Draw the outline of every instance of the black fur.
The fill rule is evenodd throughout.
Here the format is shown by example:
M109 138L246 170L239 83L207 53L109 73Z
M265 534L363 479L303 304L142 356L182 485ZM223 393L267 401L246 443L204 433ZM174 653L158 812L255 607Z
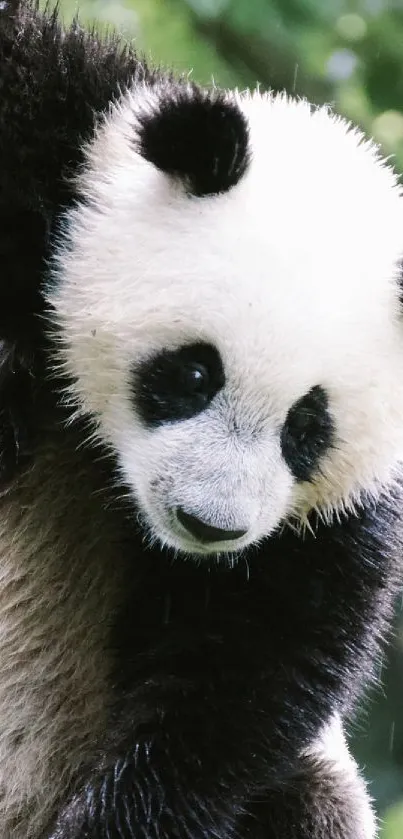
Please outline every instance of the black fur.
M245 117L234 103L228 101L223 93L216 91L207 93L199 90L195 85L188 85L163 88L158 106L153 113L145 112L141 114L140 151L143 156L161 170L183 180L190 194L200 196L225 192L236 185L246 170L249 158L248 131Z
M312 522L317 537L284 531L242 556L235 568L175 560L159 548L145 550L141 537L122 516L122 559L127 577L121 612L113 616L114 696L108 727L93 764L72 783L71 797L55 820L53 839L228 839L358 839L353 791L341 789L331 767L301 759L300 750L310 744L334 710L348 716L362 688L362 674L369 676L377 645L391 612L401 554L400 491L382 499L375 508L369 502L361 514L328 527ZM41 288L61 212L74 200L73 175L82 162L81 144L93 131L94 119L131 75L156 80L130 52L121 51L114 39L102 41L75 26L62 37L55 15L41 15L34 7L11 0L0 13L0 446L3 481L22 469L26 457L35 456L35 443L45 402L47 351L43 341ZM204 97L193 89L173 109L171 99L161 118L145 121L141 150L165 170L186 178L191 192L201 194L227 188L239 178L247 162L247 133L236 109L231 110L219 96ZM168 143L166 155L160 144L175 137L187 144L198 130L206 145L198 165L194 156L183 159ZM215 168L212 134L223 126L219 165ZM105 511L100 493L99 516L119 516L117 502ZM100 490L113 473L104 460ZM59 418L49 402L46 422L56 424ZM97 452L87 468L97 470Z

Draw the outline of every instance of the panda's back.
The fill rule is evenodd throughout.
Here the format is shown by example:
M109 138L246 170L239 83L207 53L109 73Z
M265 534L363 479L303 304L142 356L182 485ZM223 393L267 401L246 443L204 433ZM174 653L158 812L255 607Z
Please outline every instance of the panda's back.
M100 513L104 499L99 496L95 469L87 468L85 457L75 449L76 440L56 433L38 446L34 464L23 473L0 502L0 790L0 822L4 839L36 839L55 814L55 807L66 794L73 774L95 754L98 734L104 729L108 704L111 657L108 653L110 626L121 584L122 559L118 535L110 525L115 519Z

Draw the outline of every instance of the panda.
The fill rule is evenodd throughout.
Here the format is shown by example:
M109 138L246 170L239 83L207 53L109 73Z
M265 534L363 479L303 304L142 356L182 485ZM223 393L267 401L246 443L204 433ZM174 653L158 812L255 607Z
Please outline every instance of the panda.
M400 265L403 252L403 198L398 179L373 142L330 110L279 94L208 89L147 66L116 38L61 25L56 11L39 9L34 0L1 0L0 19L0 839L375 839L378 827L365 781L348 751L344 733L363 691L375 676L400 583L402 562L403 322Z

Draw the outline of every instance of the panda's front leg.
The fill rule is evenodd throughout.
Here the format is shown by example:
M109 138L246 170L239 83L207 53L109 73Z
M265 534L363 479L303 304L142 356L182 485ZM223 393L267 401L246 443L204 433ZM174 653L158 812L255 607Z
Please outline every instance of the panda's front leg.
M163 741L145 739L127 750L121 757L100 765L81 792L72 799L60 817L50 839L191 839L376 839L376 822L365 785L346 747L340 721L336 718L309 752L303 755L286 776L264 791L263 784L256 785L255 802L247 802L244 786L235 772L230 779L218 766L206 773L204 766L176 742L165 737Z
M102 783L88 785L82 794L73 799L63 813L50 839L141 839L233 839L376 839L376 822L364 788L336 767L324 761L302 763L300 774L295 775L275 791L271 791L254 804L238 808L236 802L227 810L228 801L223 800L217 810L217 800L205 799L190 789L176 788L174 772L168 790L158 778L158 774L150 768L148 773L136 776L132 765L122 759L105 776ZM241 816L241 810L248 812Z

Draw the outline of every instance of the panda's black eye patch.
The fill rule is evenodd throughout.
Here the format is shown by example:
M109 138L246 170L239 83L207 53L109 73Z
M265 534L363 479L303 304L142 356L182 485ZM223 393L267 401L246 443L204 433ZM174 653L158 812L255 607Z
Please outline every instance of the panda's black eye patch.
M281 447L283 456L288 466L297 480L308 481L316 469L321 458L332 444L334 433L334 424L329 412L329 400L325 389L320 386L315 386L304 396L297 401L290 409L281 432Z
M165 422L175 422L188 419L204 410L224 384L224 374L222 361L219 353L215 347L206 343L196 343L186 345L174 351L164 350L145 362L133 373L133 394L136 406L144 422L152 426L157 426Z

